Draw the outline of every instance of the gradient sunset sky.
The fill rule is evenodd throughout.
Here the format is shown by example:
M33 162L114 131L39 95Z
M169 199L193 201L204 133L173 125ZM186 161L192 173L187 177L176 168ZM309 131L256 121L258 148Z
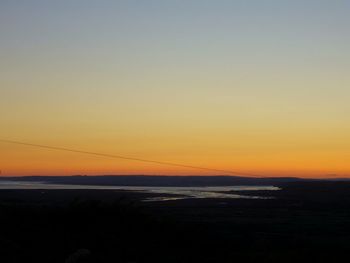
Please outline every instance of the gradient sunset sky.
M116 1L98 0L23 1L1 0L0 5L0 138L147 159L173 162L268 176L342 177L350 176L350 1L344 0L131 0ZM0 167L3 175L133 174L214 174L218 173L114 159L0 143Z

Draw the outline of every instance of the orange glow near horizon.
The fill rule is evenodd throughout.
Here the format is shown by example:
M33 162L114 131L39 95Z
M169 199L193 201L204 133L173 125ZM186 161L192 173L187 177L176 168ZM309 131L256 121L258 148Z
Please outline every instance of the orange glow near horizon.
M68 176L69 175L180 175L232 175L234 174L206 171L194 169L177 167L126 160L122 160L105 157L93 156L75 153L33 148L25 146L13 145L7 145L5 150L1 146L1 164L3 176L56 175ZM324 153L312 152L304 153L296 152L280 154L272 152L261 155L218 155L214 152L207 155L203 152L192 152L180 154L173 156L169 154L163 156L157 152L152 155L143 154L144 158L165 162L170 161L183 164L201 166L213 169L233 170L237 175L249 173L253 176L271 177L284 176L291 176L311 178L328 178L347 177L349 173L347 169L348 165L347 161L350 155L343 159L339 159L337 153ZM106 153L115 154L107 149L101 153ZM132 156L139 158L141 156Z

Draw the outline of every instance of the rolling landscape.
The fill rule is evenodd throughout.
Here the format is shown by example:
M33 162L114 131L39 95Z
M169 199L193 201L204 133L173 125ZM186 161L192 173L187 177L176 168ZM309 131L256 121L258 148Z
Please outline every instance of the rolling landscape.
M340 263L349 261L350 235L350 20L350 0L58 0L0 0L0 263L315 263Z
M4 189L0 190L0 202L2 233L0 241L2 252L0 256L1 262L215 262L305 262L309 261L328 262L341 261L347 254L350 235L350 181L305 180L289 178L261 179L245 179L232 177L206 178L183 177L180 182L176 176L167 178L155 176L117 177L112 176L98 177L72 176L74 177L34 177L9 179L18 182L44 181L51 184L94 186L96 189L44 189ZM210 197L202 198L189 197L176 200L165 198L180 194L164 194L124 189L114 190L97 188L101 186L143 185L146 181L148 186L154 186L186 188L199 184L203 188L223 185L227 194L237 195L271 197L258 199ZM235 186L243 184L256 186L267 185L277 186L280 190L234 190ZM10 180L3 177L0 183Z

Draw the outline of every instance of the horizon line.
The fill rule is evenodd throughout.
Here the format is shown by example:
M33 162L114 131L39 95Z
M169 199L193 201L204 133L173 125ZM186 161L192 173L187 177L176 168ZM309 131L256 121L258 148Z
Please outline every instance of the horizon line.
M248 179L285 179L290 178L290 179L313 180L350 180L350 176L334 177L333 178L329 177L311 177L289 176L270 176L252 177L248 176L230 175L180 175L158 174L94 174L90 175L82 174L58 175L1 175L0 173L0 178L14 178L37 177L236 177Z

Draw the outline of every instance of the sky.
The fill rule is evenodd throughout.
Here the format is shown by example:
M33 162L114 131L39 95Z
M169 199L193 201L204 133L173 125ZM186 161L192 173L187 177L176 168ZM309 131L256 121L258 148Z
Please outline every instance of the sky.
M350 177L350 21L348 0L161 0L80 0L72 1L30 0L0 0L0 139L4 139L168 162L173 162L265 176L334 177ZM196 175L219 174L214 172L93 156L4 143L0 143L0 167L3 175L140 174L160 174Z

